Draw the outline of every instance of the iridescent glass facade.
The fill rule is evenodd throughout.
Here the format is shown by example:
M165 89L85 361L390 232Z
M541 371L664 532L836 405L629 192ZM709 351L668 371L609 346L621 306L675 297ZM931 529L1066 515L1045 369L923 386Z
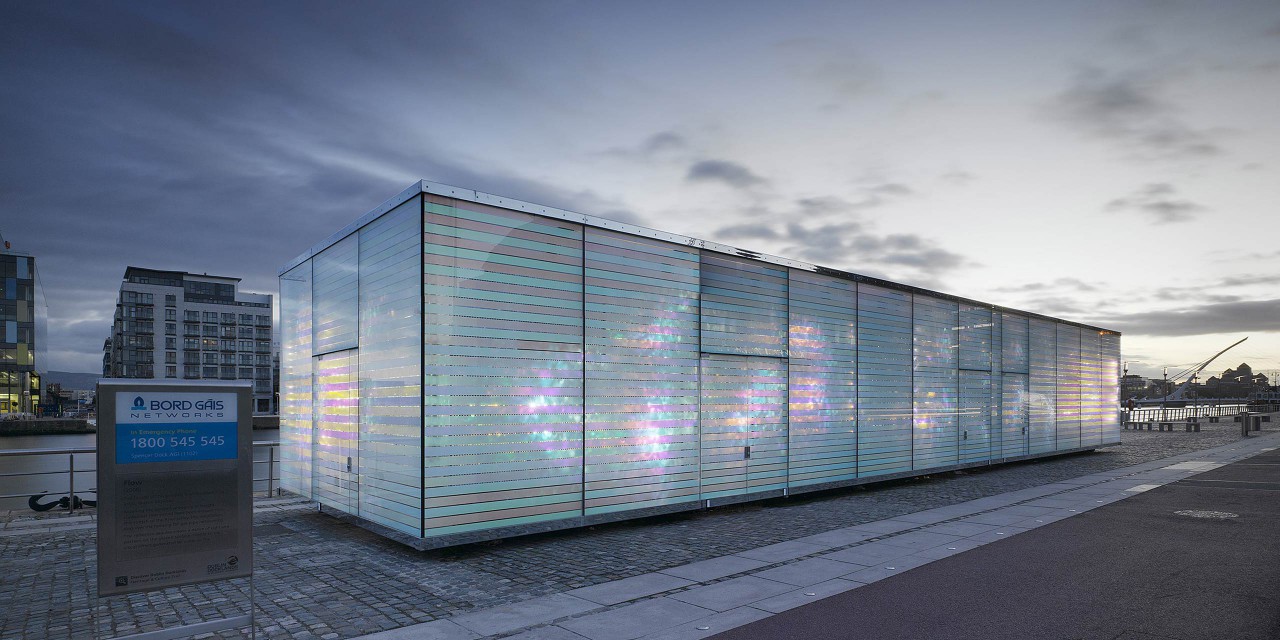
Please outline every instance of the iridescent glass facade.
M283 486L378 526L388 535L425 548L1087 449L1119 442L1117 400L1119 337L1117 333L874 279L424 182L401 194L298 259L281 272Z

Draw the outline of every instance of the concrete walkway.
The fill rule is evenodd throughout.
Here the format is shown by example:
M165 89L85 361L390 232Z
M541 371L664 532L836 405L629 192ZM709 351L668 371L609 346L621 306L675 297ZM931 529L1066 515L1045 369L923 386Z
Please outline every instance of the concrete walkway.
M820 629L831 620L805 612L790 612L786 628L777 626L785 617L769 618L804 605L822 603L836 605L839 596L953 556L1042 528L1046 525L1279 448L1280 433L1264 433L1236 443L1128 467L827 532L717 558L367 636L370 640L506 638L620 640L701 638L743 627L727 637L756 638L786 637L796 630L798 614ZM851 637L851 627L835 625L833 637ZM910 604L918 596L900 591L896 597ZM1125 640L1176 636L1124 635ZM936 637L981 637L949 632ZM822 637L812 629L806 636Z

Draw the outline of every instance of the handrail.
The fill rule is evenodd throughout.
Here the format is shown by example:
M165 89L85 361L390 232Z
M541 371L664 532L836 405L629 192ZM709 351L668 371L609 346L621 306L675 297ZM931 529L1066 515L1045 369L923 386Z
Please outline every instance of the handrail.
M65 473L68 477L68 490L66 495L68 515L73 514L76 508L75 485L75 473L95 472L96 468L84 468L77 470L75 466L75 454L96 454L96 447L68 447L66 448L0 449L0 458L31 456L64 455L68 456L68 466L66 470L17 472L0 473L0 478L46 475L60 475ZM275 474L275 464L280 461L275 454L280 445L278 440L271 441L252 441L253 449L268 448L268 460L253 460L251 464L256 471L257 465L268 464L266 478L260 478L254 473L252 479L252 485L264 479L267 483L267 496L275 495L279 488L276 483L280 479ZM33 494L27 492L16 494L0 494L0 499L7 499L28 497ZM90 488L87 492L96 493L96 488Z

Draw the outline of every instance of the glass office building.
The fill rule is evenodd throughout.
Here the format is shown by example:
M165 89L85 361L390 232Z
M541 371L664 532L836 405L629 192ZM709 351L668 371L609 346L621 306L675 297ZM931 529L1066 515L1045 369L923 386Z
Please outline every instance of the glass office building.
M1119 442L1118 401L1119 333L708 242L422 181L289 263L281 271L281 432L284 486L393 538L426 548L1091 449Z
M47 341L45 336L47 309L37 271L35 258L23 252L0 247L0 415L10 414L35 415L42 400L41 372L46 370Z

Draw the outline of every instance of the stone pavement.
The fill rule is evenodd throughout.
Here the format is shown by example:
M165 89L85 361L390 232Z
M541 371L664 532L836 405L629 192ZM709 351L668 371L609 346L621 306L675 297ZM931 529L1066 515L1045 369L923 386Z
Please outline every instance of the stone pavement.
M1276 435L1273 423L1258 437L1242 440L1238 425L1220 422L1199 433L1123 431L1124 444L1094 452L836 491L427 552L415 551L315 511L314 505L297 499L259 500L255 509L255 585L259 635L268 638L346 638L400 628L426 633L420 623L437 621L434 627L468 629L468 633L500 633L483 621L488 615L506 616L539 634L568 633L572 625L615 624L607 614L634 605L670 621L717 607L736 589L757 589L769 599L792 593L797 573L826 576L850 563L875 569L859 549L883 542L881 535L922 544L954 536L958 552L974 536L1011 532L972 529L1002 523L958 522L974 500L992 499L983 510L1007 507L1001 494L1043 497L1044 485L1079 488L1078 477L1110 478L1126 468L1242 442L1251 447ZM0 639L108 637L243 613L247 601L245 581L205 584L98 601L93 592L95 534L91 510L75 516L13 512L0 519L0 566L7 578L0 582ZM852 529L885 520L913 525L893 532ZM961 509L932 523L916 520L947 514L934 509ZM586 622L544 624L571 615ZM679 594L714 587L705 598ZM721 619L745 613L734 608L717 614ZM926 527L957 524L944 532ZM848 571L823 582L847 579ZM588 626L574 630L591 638ZM479 630L461 625L469 619ZM243 637L233 631L219 637ZM844 586L836 581L822 589Z
M366 636L366 640L459 640L495 636L523 640L561 639L590 640L679 640L703 638L898 575L928 564L1022 534L1088 511L1280 447L1280 433L1211 449L822 533L719 558L410 627ZM854 621L824 625L830 615L768 626L753 635L748 627L740 636L754 638L805 637L849 637ZM863 626L909 626L905 619L871 622L866 616L877 617L873 608L860 613ZM937 621L924 637L955 637L945 631L946 621ZM895 593L894 602L913 601L913 593ZM908 603L900 614L909 616L915 609ZM936 604L941 597L923 598Z

